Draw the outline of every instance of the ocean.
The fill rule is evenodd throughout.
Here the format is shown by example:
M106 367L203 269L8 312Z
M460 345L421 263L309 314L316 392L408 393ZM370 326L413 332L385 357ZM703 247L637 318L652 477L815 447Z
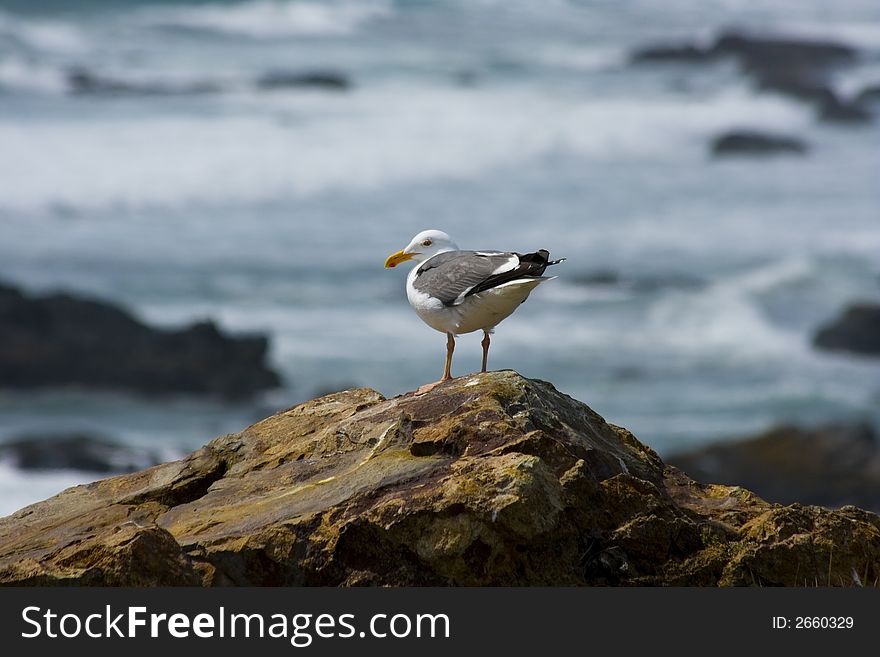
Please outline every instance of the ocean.
M806 103L756 89L730 61L704 66L633 66L631 50L659 42L709 41L725 29L836 40L861 49L860 63L837 73L832 82L843 97L880 81L880 5L874 0L668 0L517 0L280 0L196 1L0 0L0 280L34 293L62 289L123 304L149 323L171 327L210 317L228 332L265 332L271 339L270 363L284 376L285 386L250 402L134 396L73 390L0 391L0 441L26 433L93 432L174 457L326 390L365 385L394 396L440 377L446 339L420 322L406 303L402 270L383 270L384 259L424 228L442 228L464 248L533 251L542 247L567 260L495 334L489 365L548 380L665 455L692 446L749 435L779 423L867 420L880 427L880 361L815 351L812 334L855 300L880 300L880 120L857 126L821 123ZM812 146L807 157L713 160L709 140L726 130L743 127L795 135ZM72 471L26 473L0 462L0 515L96 476ZM459 338L452 374L479 370L480 334ZM272 86L268 79L316 72L343 78L346 85Z

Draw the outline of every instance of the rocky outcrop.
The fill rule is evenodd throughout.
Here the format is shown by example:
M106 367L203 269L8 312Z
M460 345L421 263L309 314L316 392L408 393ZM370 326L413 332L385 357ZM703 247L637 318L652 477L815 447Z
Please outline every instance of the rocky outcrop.
M880 356L880 305L867 303L853 305L847 308L840 317L818 330L814 337L814 345L822 349L838 351L844 351L871 356Z
M711 145L711 152L715 157L730 156L764 156L782 154L803 155L809 150L807 144L801 140L794 137L770 134L749 130L740 130L726 133L715 138Z
M745 486L770 501L786 504L796 502L834 507L851 504L880 513L880 440L871 426L863 424L852 425L831 425L808 429L787 426L775 428L752 438L712 445L669 457L668 461L698 479Z
M371 389L354 389L313 400L270 417L237 434L219 437L186 459L71 489L0 520L0 582L11 585L68 584L148 585L660 585L851 585L880 578L880 517L854 507L833 511L817 507L773 505L740 487L699 484L669 465L624 429L609 424L589 408L550 386L507 371L469 376L446 382L426 394L386 399Z
M751 79L758 90L773 92L813 104L820 120L841 123L863 123L872 119L867 104L858 99L852 100L840 97L831 86L830 76L836 70L857 63L859 54L856 49L841 43L803 38L762 36L733 31L723 33L712 42L707 44L693 42L689 43L652 45L635 50L630 57L633 63L666 63L703 64L729 59L737 61L741 70Z
M44 435L25 435L0 443L0 460L6 461L21 470L50 470L69 469L99 473L109 473L132 472L159 464L162 460L159 451L123 445L103 437L77 433L60 433Z
M771 71L784 72L800 71L813 72L853 64L859 55L856 49L841 43L806 38L761 36L732 30L721 33L712 43L706 44L696 42L673 44L655 44L637 49L630 55L633 62L686 62L705 63L724 57L736 57L747 71L756 71L768 75Z
M69 386L124 390L150 394L184 393L217 395L232 398L249 396L259 391L279 385L279 376L265 364L268 340L262 336L229 337L220 332L211 321L199 322L183 329L170 330L148 327L124 310L106 302L59 294L37 297L27 296L15 288L0 284L0 388L27 388Z
M746 71L753 72L763 77L771 77L774 73L780 77L791 77L798 76L804 78L836 68L853 64L857 61L858 51L854 48L838 42L800 37L785 37L763 36L734 31L727 31L719 36L712 49L720 55L729 55L737 57Z

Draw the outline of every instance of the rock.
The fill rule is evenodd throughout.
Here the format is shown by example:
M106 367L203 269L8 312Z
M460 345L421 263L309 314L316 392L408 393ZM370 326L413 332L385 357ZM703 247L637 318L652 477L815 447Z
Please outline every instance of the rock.
M747 71L763 73L790 71L822 71L855 63L858 56L857 50L846 45L835 42L791 37L769 37L753 35L736 31L725 31L711 45L705 45L697 43L657 44L637 49L630 55L634 63L663 61L695 63L713 62L725 57L735 57Z
M104 438L85 434L69 433L70 434L25 435L0 443L0 459L11 461L14 466L23 470L46 470L69 469L100 473L109 473L132 472L161 463L162 459L157 451L126 446Z
M73 67L67 71L67 81L69 93L79 95L136 96L196 95L223 92L223 86L217 82L208 80L188 82L172 82L160 80L146 81L131 81L98 74L81 67ZM288 88L314 88L332 91L346 91L352 87L351 80L343 74L330 71L295 72L280 70L268 72L258 78L255 83L258 89L273 90Z
M106 302L74 297L63 293L31 298L12 287L0 284L0 388L31 388L57 386L81 386L105 389L119 389L151 394L180 392L217 395L232 398L245 397L279 384L279 376L264 363L268 344L265 336L230 337L221 333L212 322L201 322L176 330L157 329L144 325L126 311Z
M331 71L299 72L293 72L280 70L266 73L257 80L258 89L271 90L290 88L317 88L332 91L346 91L350 89L352 84L349 78L343 74Z
M864 87L855 97L854 102L857 106L864 107L871 105L880 104L880 84L875 84Z
M818 348L837 351L845 351L872 356L880 356L880 305L867 303L851 305L844 311L843 315L818 330L813 339L813 344Z
M809 76L796 71L794 75L774 71L755 74L755 78L758 88L763 91L770 91L801 101L813 103L818 106L840 102L828 83L813 79Z
M801 73L805 71L816 73L856 63L859 51L851 47L837 42L791 37L769 37L757 36L735 31L728 31L721 34L713 46L713 52L719 55L732 55L738 58L746 70L765 74L771 70L781 74L784 71Z
M614 270L606 269L600 269L594 271L582 274L574 277L574 281L579 284L590 286L602 286L615 287L622 286L624 280L623 276Z
M860 104L855 102L843 101L836 97L832 97L821 104L819 111L819 118L824 121L840 123L859 124L870 122L872 118L871 112Z
M851 504L880 513L880 441L870 425L832 425L809 429L779 427L748 439L709 446L669 457L669 461L695 478L745 486L770 501L787 504L797 502L836 508Z
M880 575L880 517L851 506L834 512L820 507L772 505L740 487L699 484L669 465L624 429L609 424L585 405L558 392L550 384L503 371L457 378L423 394L386 399L371 389L354 389L313 400L268 418L236 434L219 437L183 460L73 488L0 520L0 583L11 585L59 584L86 585L200 584L205 585L696 585L852 585L859 578L873 583Z
M748 130L739 130L726 133L715 138L711 145L711 152L715 157L734 155L764 156L779 154L788 154L803 155L809 150L807 144L803 141L794 137L775 135Z
M751 77L759 90L773 92L816 105L820 120L851 123L865 123L872 117L861 101L845 101L836 95L830 83L830 75L836 69L854 64L858 59L858 50L837 42L788 37L763 37L729 30L720 35L713 44L706 46L692 43L652 46L636 50L630 59L635 63L652 62L681 62L702 64L725 59L735 59L745 73Z
M642 47L632 53L630 59L635 63L669 62L680 63L704 63L718 59L718 53L712 48L708 48L693 44L682 44L680 45L657 45Z
M67 71L67 80L69 92L73 94L83 95L194 95L220 92L222 88L219 84L209 81L200 81L184 83L152 82L136 82L98 75L83 68L76 67Z

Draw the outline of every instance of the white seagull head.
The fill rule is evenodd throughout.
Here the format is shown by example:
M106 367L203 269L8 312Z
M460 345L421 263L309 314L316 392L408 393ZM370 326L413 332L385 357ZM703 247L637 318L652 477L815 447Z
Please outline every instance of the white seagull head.
M430 229L418 233L405 248L389 256L385 262L385 268L392 268L403 262L410 260L417 262L423 262L439 253L460 250L448 234L440 230Z

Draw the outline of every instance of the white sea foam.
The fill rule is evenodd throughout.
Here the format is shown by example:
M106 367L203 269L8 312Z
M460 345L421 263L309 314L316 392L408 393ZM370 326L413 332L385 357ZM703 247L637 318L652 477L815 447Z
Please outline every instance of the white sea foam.
M759 307L750 299L737 290L723 286L719 289L711 289L695 294L670 296L653 308L646 326L651 335L651 348L674 348L682 352L716 357L724 361L746 358L783 358L795 351L802 351L801 336L776 328L761 312Z
M628 60L628 55L624 48L618 47L575 46L555 43L550 43L541 48L529 52L529 58L548 66L575 71L585 72L600 71L624 64Z
M82 30L71 23L60 20L48 19L31 19L25 20L4 11L0 11L0 42L5 42L22 45L32 50L63 54L80 54L88 48L88 40Z
M301 93L277 100L262 98L260 112L199 117L153 115L97 122L55 121L0 123L0 174L8 191L0 200L0 210L39 211L60 207L88 210L244 203L306 197L338 190L364 190L441 178L468 179L554 153L606 160L680 157L681 151L702 159L704 136L738 120L766 126L793 126L805 120L805 110L776 98L752 99L737 91L700 102L678 98L650 100L541 97L512 89L473 91L437 88L385 88L342 95Z
M0 56L0 91L19 91L60 94L66 90L66 83L63 75L57 67L14 56Z
M354 33L366 22L390 14L391 6L387 0L339 0L332 2L309 0L252 0L236 4L210 4L187 7L148 8L142 11L138 17L141 23L149 26L182 28L255 38L278 38L308 35L346 35Z
M771 263L748 270L738 275L732 276L717 284L715 288L721 288L734 294L756 294L768 291L794 281L803 280L812 275L816 275L816 264L804 255L777 260Z

